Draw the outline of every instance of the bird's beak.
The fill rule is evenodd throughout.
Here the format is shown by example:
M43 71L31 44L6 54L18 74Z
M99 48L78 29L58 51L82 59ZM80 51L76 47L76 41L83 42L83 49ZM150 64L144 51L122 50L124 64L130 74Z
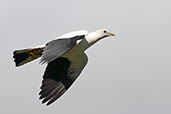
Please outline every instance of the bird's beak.
M115 34L111 33L107 33L111 36L115 36Z

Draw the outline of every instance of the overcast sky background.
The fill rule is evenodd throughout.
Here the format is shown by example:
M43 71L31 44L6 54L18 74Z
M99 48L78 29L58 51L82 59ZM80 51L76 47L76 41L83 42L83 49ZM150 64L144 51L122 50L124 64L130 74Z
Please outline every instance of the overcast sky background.
M3 114L88 114L171 114L171 13L170 0L83 0L10 0L0 0L0 50L1 48L0 65L1 72L0 79L0 113ZM99 42L89 49L87 51L89 62L79 77L69 90L57 101L52 105L48 107L42 105L38 98L39 88L41 84L42 76L46 65L40 65L38 60L18 68L15 68L11 53L16 49L32 47L43 44L62 34L72 31L83 29L90 31L93 31L100 28L106 28L110 31L116 34L116 38L109 37Z

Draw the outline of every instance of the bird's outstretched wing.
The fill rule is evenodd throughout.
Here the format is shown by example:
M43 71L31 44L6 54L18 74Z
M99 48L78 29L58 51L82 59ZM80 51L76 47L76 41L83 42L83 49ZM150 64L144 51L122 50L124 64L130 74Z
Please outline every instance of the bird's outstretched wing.
M74 68L71 67L76 65L69 60L67 58L61 57L58 58L49 63L47 67L45 72L44 73L41 89L40 94L39 92L40 98L38 99L43 99L42 103L48 102L47 103L48 106L50 104L57 100L60 96L64 94L65 92L72 84L81 72L85 65L86 65L87 61L87 56L85 55L84 55L78 60L78 64L75 66L79 66ZM86 58L86 59L82 59L82 58Z
M56 59L64 54L71 49L77 44L77 40L81 40L81 39L85 38L85 35L80 35L70 38L63 38L51 41L52 42L47 43L47 44L44 50L40 63L48 63Z

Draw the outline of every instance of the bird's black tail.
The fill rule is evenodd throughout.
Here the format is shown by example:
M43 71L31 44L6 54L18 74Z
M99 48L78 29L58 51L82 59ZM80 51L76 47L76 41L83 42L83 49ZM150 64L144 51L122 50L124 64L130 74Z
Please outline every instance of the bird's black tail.
M17 50L13 52L13 56L16 67L17 67L29 62L38 58L41 57L42 53L44 49L45 48L40 47L42 48L35 48L29 49Z

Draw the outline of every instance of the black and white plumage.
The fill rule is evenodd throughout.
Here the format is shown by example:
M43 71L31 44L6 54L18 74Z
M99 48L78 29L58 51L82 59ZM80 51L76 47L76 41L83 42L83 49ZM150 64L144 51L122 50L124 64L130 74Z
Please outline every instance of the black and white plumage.
M77 41L82 39L86 37L83 35L79 35L81 36L75 36L71 38L66 39L65 37L65 39L63 38L56 40L54 40L48 43L45 47L45 48L41 61L43 63L47 62L48 63L63 55L65 53L76 45Z
M85 55L85 50L99 40L108 36L113 36L115 35L109 32L105 29L100 29L100 30L90 33L86 31L78 31L65 34L50 42L44 45L33 48L21 50L18 50L14 51L14 59L16 66L20 66L24 64L40 57L41 57L41 59L40 63L46 63L48 64L43 76L43 79L40 94L39 92L40 98L41 99L43 99L41 103L46 103L46 101L48 106L50 104L57 100L60 96L64 94L67 89L69 88L79 75L87 63L88 59L86 53Z

